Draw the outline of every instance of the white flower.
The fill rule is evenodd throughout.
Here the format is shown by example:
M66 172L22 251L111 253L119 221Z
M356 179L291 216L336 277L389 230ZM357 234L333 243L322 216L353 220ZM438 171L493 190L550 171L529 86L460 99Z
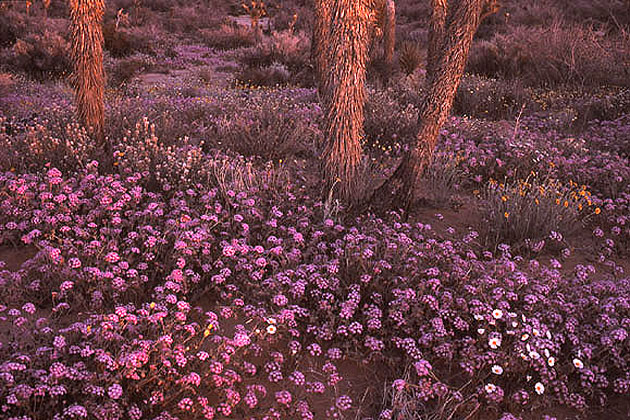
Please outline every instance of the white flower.
M534 328L532 331L532 333L535 337L539 337L540 335L540 334L539 330Z
M495 365L491 367L492 373L493 373L497 375L501 375L503 372L504 371L502 367L498 365Z
M503 311L499 309L495 309L492 313L492 316L496 319L501 319L503 316Z
M270 334L275 334L277 330L277 327L274 325L268 325L266 331Z
M546 357L548 358L550 355L550 353L548 349L544 349L545 358Z
M551 331L547 331L546 333L546 337L549 339L553 338L552 337L551 333L549 332Z
M544 385L540 382L537 382L534 387L536 393L540 395L542 395L543 394L545 389Z
M536 360L540 358L540 354L538 352L534 351L533 351L529 353L529 355L532 359Z
M529 337L529 334L525 333L523 335L522 333L521 340L523 341L527 341Z
M485 333L485 329L484 328L480 328L477 330L478 334L483 335Z
M486 392L490 394L491 393L495 392L497 387L496 386L496 385L489 383L490 384L486 384L484 388Z
M574 358L573 361L573 365L578 369L582 369L584 366L583 362L580 360L576 358Z
M508 316L512 318L514 318L518 315L514 312L508 312Z
M549 357L547 361L549 366L552 367L555 365L555 359L552 355L551 357Z
M489 345L492 349L496 349L500 347L501 345L501 339L497 337L494 337L490 338L488 343Z
M483 315L477 314L475 314L474 317L475 320L480 321L484 319Z
M518 325L519 324L515 321L513 321L512 324L511 324L513 328L516 328Z
M532 376L531 375L527 375L526 378L527 381L529 382L532 378Z
M270 324L274 324L275 326L276 322L276 319L271 317L267 319L267 322Z

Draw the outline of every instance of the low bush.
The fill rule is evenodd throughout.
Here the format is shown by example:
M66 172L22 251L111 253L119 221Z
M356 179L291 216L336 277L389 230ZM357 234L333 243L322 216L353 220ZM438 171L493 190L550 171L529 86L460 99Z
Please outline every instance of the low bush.
M150 39L147 35L143 34L140 30L117 28L113 22L105 25L103 30L104 40L104 48L109 51L112 56L118 58L125 57L137 52L148 53L153 53L151 46L155 41Z
M365 115L363 147L369 152L383 153L396 157L417 135L417 126L418 110L412 99L408 101L405 93L396 88L390 88L385 91L374 91L369 94L365 107Z
M473 76L463 78L460 84L454 101L453 108L454 112L460 115L467 115L472 117L496 120L509 119L514 119L525 106L531 106L532 101L531 97L524 87L517 81L506 81Z
M315 154L319 137L319 131L313 122L307 122L295 117L296 113L300 113L299 109L292 110L282 106L271 109L264 106L250 109L244 114L234 114L220 120L216 129L215 146L225 150L232 150L247 157L255 156L268 160L286 159L291 156L311 156Z
M589 95L589 97L578 101L575 106L577 114L576 116L575 125L578 128L586 128L590 123L601 121L611 121L619 119L626 115L630 114L630 89L626 88L618 91L602 94Z
M630 63L627 59L628 49L627 34L605 37L591 28L576 25L568 26L556 23L546 27L512 27L509 32L497 34L492 40L484 41L474 44L469 57L467 68L469 72L490 77L503 77L523 80L526 84L534 86L553 86L561 84L594 85L613 85L628 86Z
M72 65L70 58L69 44L65 39L56 33L45 32L42 34L31 34L23 39L18 39L15 43L7 58L13 69L24 72L30 76L38 79L53 78L59 78L67 75L71 71Z
M248 28L232 23L230 24L223 24L217 29L204 29L200 30L200 35L202 40L207 46L221 50L229 50L244 47L250 47L256 44L254 33Z
M310 41L304 32L295 33L288 31L282 32L275 32L260 45L254 48L245 51L239 56L239 60L245 67L237 77L240 81L261 86L270 86L287 83L304 87L311 86L311 78L307 77L307 73L312 73L310 66Z
M292 76L284 65L277 63L272 63L271 65L264 67L247 67L237 72L235 80L246 86L259 87L267 86L266 87L280 86L288 84Z
M591 195L584 184L580 187L571 182L567 185L549 177L540 178L533 173L527 178L503 183L492 180L482 195L480 204L486 227L487 242L494 247L502 243L516 244L522 246L526 240L539 252L547 239L552 238L548 242L553 249L554 241L564 244L563 239L577 231L587 218L601 212L601 208L594 205ZM532 241L541 241L534 245Z
M41 123L36 120L23 125L17 121L0 118L1 169L7 171L11 170L24 171L40 166L44 163L52 163L65 170L84 167L89 161L95 157L97 151L94 143L85 131L77 123L65 121L59 121L53 124L47 121Z
M122 59L116 62L108 73L108 83L114 87L121 87L127 83L135 76L152 68L153 64L141 57L133 57Z
M18 37L18 30L16 27L14 19L10 15L0 14L0 48L10 47L17 41Z

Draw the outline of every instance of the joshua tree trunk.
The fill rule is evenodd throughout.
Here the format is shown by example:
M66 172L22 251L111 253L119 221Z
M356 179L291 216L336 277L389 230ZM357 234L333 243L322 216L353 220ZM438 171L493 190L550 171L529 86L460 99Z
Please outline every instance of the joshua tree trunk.
M444 38L447 14L447 0L431 0L432 12L428 37L427 60L426 68L427 80L430 75L434 74L436 69L434 68L438 61L439 57L441 44Z
M396 16L394 0L386 0L385 21L385 26L383 30L384 58L385 63L388 69L391 71L393 64L393 60L396 38Z
M313 30L311 48L311 57L314 67L320 98L323 93L325 81L326 55L325 50L330 44L331 20L332 13L331 8L332 4L331 0L315 0L315 21L313 26Z
M100 142L104 142L104 103L105 75L103 65L103 41L102 22L104 11L104 0L70 0L72 25L72 55L74 66L73 81L79 118L90 134Z
M467 58L474 35L481 21L485 0L460 0L456 1L432 0L433 11L431 21L427 59L427 92L419 113L419 129L416 139L392 176L374 193L373 200L379 204L392 203L407 210L412 202L415 188L418 184L425 170L430 163L439 137L439 133L451 110L454 98L465 68Z
M326 144L323 156L323 168L328 188L333 188L334 195L348 202L354 202L357 198L356 177L361 158L361 148L360 139L362 135L364 115L366 64L368 56L369 32L373 17L373 11L368 0L316 0L315 43L315 60L320 98L324 115L324 132Z

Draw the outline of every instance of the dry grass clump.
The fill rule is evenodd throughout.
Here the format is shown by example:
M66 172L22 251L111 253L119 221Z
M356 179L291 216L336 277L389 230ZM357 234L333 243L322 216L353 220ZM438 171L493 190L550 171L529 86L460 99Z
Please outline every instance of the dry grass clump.
M404 73L408 76L412 74L419 68L423 61L423 55L420 47L417 42L412 40L408 40L403 42L400 48L399 55L399 60L400 66Z
M210 47L222 50L229 50L238 48L254 46L257 43L253 32L248 28L238 25L235 23L224 23L217 29L204 29L200 30L200 35L203 42Z

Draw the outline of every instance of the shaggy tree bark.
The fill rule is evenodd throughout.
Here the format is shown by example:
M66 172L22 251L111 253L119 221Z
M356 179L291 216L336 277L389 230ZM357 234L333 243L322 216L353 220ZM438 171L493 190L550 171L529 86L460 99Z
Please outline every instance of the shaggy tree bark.
M387 0L385 7L385 24L383 30L384 61L388 69L391 71L393 64L393 60L395 48L396 36L396 12L394 0Z
M72 55L74 66L73 81L79 118L90 134L100 142L104 141L103 131L104 127L104 103L105 75L103 65L103 42L102 21L105 7L104 0L70 0L72 33Z
M313 63L318 89L320 96L323 92L324 77L326 64L325 48L330 44L330 39L331 5L331 0L315 0L315 22L314 20L311 48L311 59Z
M361 146L360 141L363 131L365 92L366 63L368 56L369 32L372 21L373 11L368 0L316 0L315 49L318 86L324 117L323 130L326 142L323 157L323 169L328 189L332 188L334 195L350 203L357 200L356 176L361 159Z
M432 0L432 11L427 58L427 92L419 113L419 130L414 142L394 173L375 193L372 198L378 205L391 203L408 210L413 200L415 186L417 186L425 170L430 163L439 137L439 133L451 110L456 92L464 72L466 62L474 35L481 21L486 0L459 0L455 1L439 0Z

